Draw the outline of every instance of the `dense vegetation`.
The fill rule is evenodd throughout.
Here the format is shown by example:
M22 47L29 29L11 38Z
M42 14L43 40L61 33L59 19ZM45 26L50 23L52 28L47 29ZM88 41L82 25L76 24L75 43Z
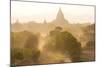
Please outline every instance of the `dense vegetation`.
M75 37L71 36L73 35L71 34L70 33L66 31L62 31L62 28L60 27L56 27L55 30L51 31L48 37L47 44L46 42L45 48L47 48L47 50L54 52L60 52L64 54L65 55L69 54L67 55L69 55L72 62L75 62L80 61L81 49L81 44L77 41Z
M67 59L68 57L70 61L71 62L75 62L84 61L94 60L93 56L95 55L92 55L94 51L95 47L95 41L94 43L93 39L88 39L91 41L87 41L86 45L85 47L81 47L81 43L77 41L77 40L71 33L67 31L62 31L64 30L60 27L56 27L55 29L50 31L46 36L41 36L41 34L40 33L36 34L35 34L32 32L25 31L17 32L12 32L11 35L12 33L11 40L11 63L14 64L19 65L36 64L40 64L55 63L70 62ZM41 39L45 39L43 40L44 42L44 46L42 47L43 51L42 52L39 48L40 45L41 47L41 42L40 44ZM86 52L90 52L92 56L93 57L88 56L89 53ZM88 31L85 31L85 34L88 33ZM89 32L90 33L85 36L87 36L92 33Z
M36 63L37 60L38 62L38 59L40 52L38 48L38 39L37 35L35 35L29 32L25 31L21 32L16 32L12 33L12 42L11 55L12 59L11 59L13 64L27 64Z

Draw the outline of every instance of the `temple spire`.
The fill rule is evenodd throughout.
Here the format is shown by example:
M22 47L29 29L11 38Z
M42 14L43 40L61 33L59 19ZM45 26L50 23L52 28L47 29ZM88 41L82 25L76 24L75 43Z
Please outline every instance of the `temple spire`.
M48 22L44 19L43 23L46 24Z
M16 19L15 23L18 24L19 23L19 19Z
M60 21L64 20L65 19L62 11L60 7L59 10L60 11L58 11L56 19Z
M59 9L56 17L56 22L60 25L64 24L64 26L67 22L68 24L68 20L66 20L62 11L60 7Z

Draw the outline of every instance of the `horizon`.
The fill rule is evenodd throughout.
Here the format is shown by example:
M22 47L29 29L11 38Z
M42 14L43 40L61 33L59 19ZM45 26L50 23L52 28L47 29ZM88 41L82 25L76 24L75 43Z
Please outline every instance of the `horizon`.
M48 21L46 22L50 22L54 20L55 20L56 17L60 7L64 15L65 19L69 21L69 23L80 23L78 24L82 23L80 24L85 23L95 23L95 19L94 18L95 16L94 7L90 6L86 6L72 5L55 4L39 3L33 3L23 2L19 2L11 1L11 23L15 23L16 21L17 20L18 20L22 23L26 23L31 21L35 21L37 23L43 23L44 20ZM46 9L48 10L45 10Z

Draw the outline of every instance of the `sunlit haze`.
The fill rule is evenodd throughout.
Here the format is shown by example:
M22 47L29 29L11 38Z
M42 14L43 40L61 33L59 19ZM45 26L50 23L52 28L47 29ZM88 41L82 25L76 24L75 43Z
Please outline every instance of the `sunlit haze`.
M95 18L94 14L94 10L95 11L93 6L88 6L72 5L58 4L42 3L27 2L23 2L13 1L11 3L11 23L13 23L18 19L21 23L25 23L31 21L35 21L39 23L42 23L45 19L48 23L49 22L55 19L58 11L60 7L64 15L65 19L67 19L69 22L74 23L86 23L84 22L88 23L86 22L94 23L94 16Z

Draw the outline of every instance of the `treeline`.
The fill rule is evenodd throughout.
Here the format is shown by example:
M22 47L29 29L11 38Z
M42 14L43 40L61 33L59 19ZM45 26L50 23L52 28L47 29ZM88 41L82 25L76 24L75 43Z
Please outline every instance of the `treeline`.
M12 32L12 35L11 38L12 36L11 41L11 63L13 64L20 65L35 64L37 63L39 55L40 55L40 52L38 48L38 42L39 44L38 40L39 42L38 36L30 32L24 31L22 32Z
M74 36L73 38L73 35L66 31L63 31L61 27L57 27L52 31L50 31L50 33L47 37L47 41L46 41L44 49L45 47L46 51L50 51L55 53L58 52L66 56L66 58L69 54L69 59L70 57L71 62L76 62L81 61L81 56L80 58L81 52L81 45L77 40ZM63 62L64 62L64 58L63 60L60 61Z
M38 47L39 45L39 40L41 36L40 34L35 34L31 32L26 31L18 32L12 32L11 35L12 33L11 38L11 62L12 64L21 65L37 64L45 64L53 62L54 63L63 62L65 62L65 61L62 56L61 58L58 57L57 59L56 53L58 53L65 56L66 58L69 54L69 57L72 63L73 62L78 62L83 60L81 60L82 56L81 58L82 54L82 50L83 50L81 46L81 43L77 41L77 39L70 33L66 31L63 31L61 27L56 27L54 30L50 31L48 35L44 38L46 39L45 42L44 46L43 48L44 52L41 52ZM56 56L49 59L53 61L47 61L47 60L48 58L46 54L49 53L50 52ZM44 57L42 53L43 53L45 54ZM54 62L54 61L56 58L57 62L56 61ZM41 58L42 55L42 58L45 58L43 59L42 60ZM45 62L46 63L43 63L41 62ZM44 59L46 59L46 61L44 60Z

